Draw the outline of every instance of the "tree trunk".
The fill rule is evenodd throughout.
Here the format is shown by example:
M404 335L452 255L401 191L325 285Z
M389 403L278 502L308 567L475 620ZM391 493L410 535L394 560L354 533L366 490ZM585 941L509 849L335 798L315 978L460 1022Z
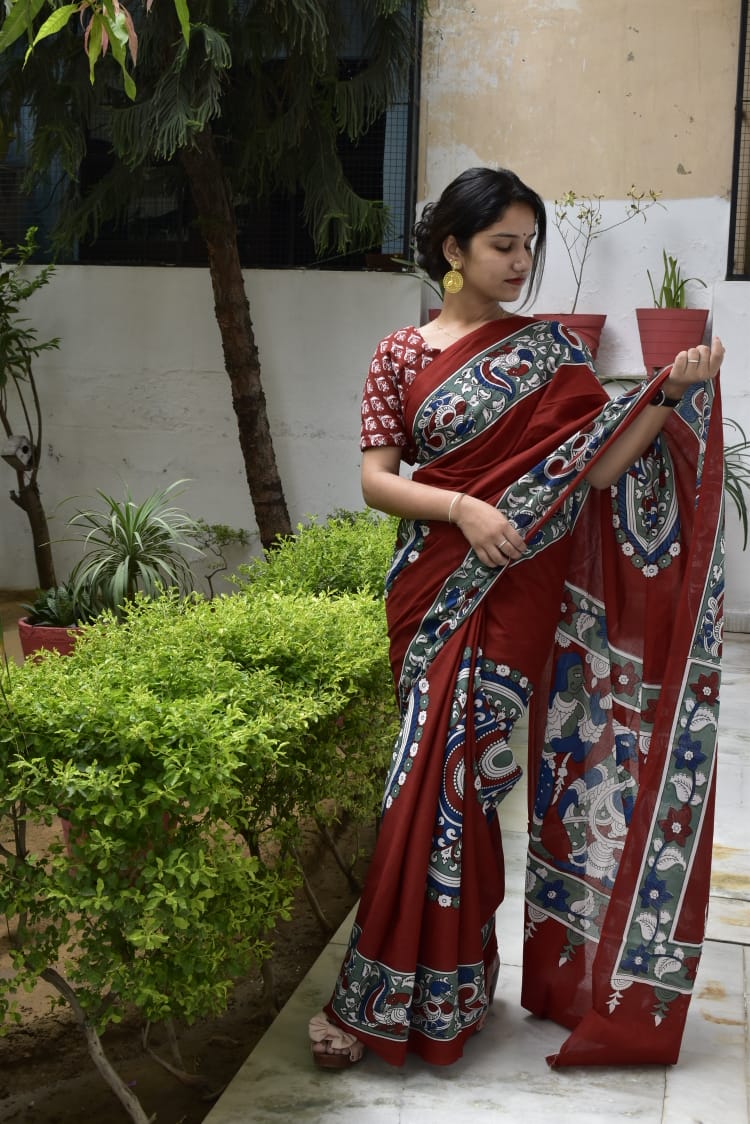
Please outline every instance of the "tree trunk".
M38 484L35 477L27 482L22 472L17 470L18 490L10 493L11 498L27 515L31 530L39 587L45 590L58 586L53 559L47 518L42 503Z
M188 178L206 244L215 305L215 313L221 336L226 369L230 379L246 475L262 545L266 550L278 535L290 535L292 529L277 467L260 374L260 364L239 257L236 222L230 187L210 130L208 126L195 139L193 146L181 150L180 157Z
M70 1006L77 1023L85 1035L89 1054L100 1075L118 1099L134 1124L152 1124L138 1098L131 1091L114 1068L104 1052L100 1038L94 1027L89 1022L79 1003L75 992L65 979L54 968L46 968L40 972L40 977L49 983L63 996Z

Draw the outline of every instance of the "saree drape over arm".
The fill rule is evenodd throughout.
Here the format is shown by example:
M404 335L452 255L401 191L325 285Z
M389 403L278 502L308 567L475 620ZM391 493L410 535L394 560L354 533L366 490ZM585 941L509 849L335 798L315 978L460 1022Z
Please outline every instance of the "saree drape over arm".
M585 481L589 466L648 404L654 386L609 400L576 336L556 324L513 317L479 329L425 364L400 391L408 445L416 451L416 480L478 497L499 507L526 538L528 553L502 570L483 567L456 526L439 522L403 521L386 587L392 663L402 724L386 784L379 836L347 953L326 1013L388 1061L400 1065L410 1050L439 1065L460 1058L467 1038L483 1025L498 963L494 914L505 893L498 804L522 774L508 742L514 725L531 701L529 772L529 844L522 1004L572 1030L552 1064L615 1064L676 1061L703 937L709 883L721 640L723 455L720 414L713 384L698 384L670 416L659 439L611 489L596 492Z

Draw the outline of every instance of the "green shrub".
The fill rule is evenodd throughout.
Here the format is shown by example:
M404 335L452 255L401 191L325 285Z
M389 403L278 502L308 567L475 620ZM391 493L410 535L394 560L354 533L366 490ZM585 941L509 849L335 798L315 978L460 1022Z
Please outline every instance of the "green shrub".
M46 969L68 944L66 975L90 1021L101 1029L133 1003L151 1021L169 1015L189 1019L222 1006L234 978L268 953L267 934L286 913L299 872L290 857L305 818L328 819L344 809L362 817L376 811L396 726L384 615L371 560L379 551L377 584L382 581L385 534L379 520L358 517L308 529L273 553L237 593L208 602L197 596L180 601L174 593L151 603L139 598L120 623L107 616L88 626L71 656L50 655L8 670L0 710L0 823L52 823L60 813L69 821L70 855L60 842L39 855L1 847L0 910L16 934L15 981L0 980L0 1012L8 1010L11 992ZM338 588L362 581L362 593L305 593L326 572ZM346 554L354 539L358 548L354 570Z
M295 536L280 542L270 551L265 559L255 559L247 565L240 567L240 585L252 584L281 592L290 588L310 593L344 593L367 592L376 597L382 596L385 575L392 556L398 520L392 517L383 518L369 509L359 512L338 511L321 524L313 518L307 526L299 525Z

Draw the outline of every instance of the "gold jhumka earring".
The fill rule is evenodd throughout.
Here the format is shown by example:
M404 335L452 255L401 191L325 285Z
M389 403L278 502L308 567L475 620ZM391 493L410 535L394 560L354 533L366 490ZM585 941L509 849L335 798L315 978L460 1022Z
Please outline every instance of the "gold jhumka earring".
M450 258L450 270L446 272L442 280L442 283L444 291L451 294L456 294L461 291L464 284L462 274L457 270L460 263L456 260Z

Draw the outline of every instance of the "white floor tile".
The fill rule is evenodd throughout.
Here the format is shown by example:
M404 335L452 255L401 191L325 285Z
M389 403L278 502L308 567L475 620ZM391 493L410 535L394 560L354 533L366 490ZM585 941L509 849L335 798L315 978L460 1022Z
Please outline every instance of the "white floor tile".
M750 946L750 901L712 894L710 898L706 934L707 940L732 944Z
M682 1047L680 1064L667 1070L663 1124L743 1124L747 1121L748 1103L746 1075L746 1039L747 1025L744 997L743 961L744 951L741 947L708 942L704 949Z

